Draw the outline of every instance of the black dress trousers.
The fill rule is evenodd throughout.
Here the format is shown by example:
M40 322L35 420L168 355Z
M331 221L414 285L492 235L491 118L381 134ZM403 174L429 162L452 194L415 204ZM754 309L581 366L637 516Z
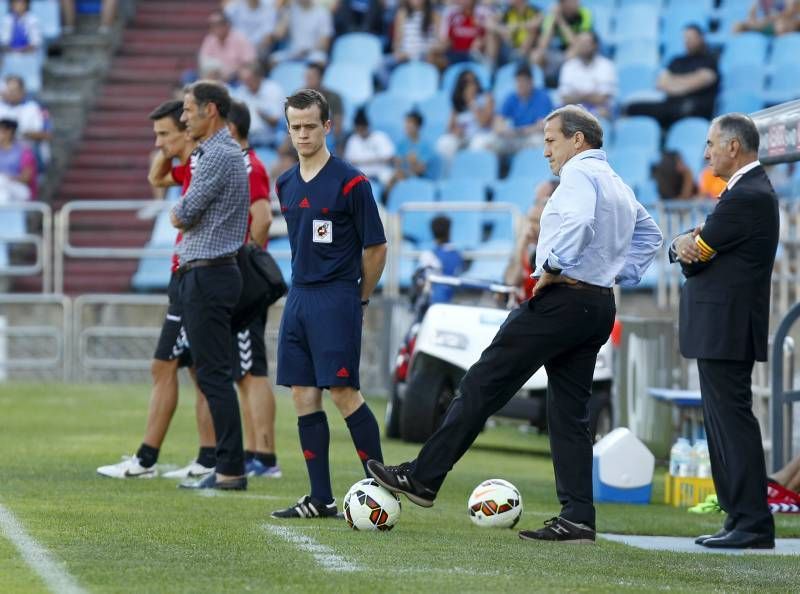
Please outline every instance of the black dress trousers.
M459 386L457 396L450 405L442 425L423 447L415 463L414 478L433 490L438 490L447 474L475 440L488 418L509 401L532 375L544 364L548 375L547 416L557 493L562 507L560 515L566 519L594 527L595 523L592 489L592 438L590 434L588 405L597 353L610 336L616 311L613 294L558 284L549 287L511 313L481 357L467 372Z

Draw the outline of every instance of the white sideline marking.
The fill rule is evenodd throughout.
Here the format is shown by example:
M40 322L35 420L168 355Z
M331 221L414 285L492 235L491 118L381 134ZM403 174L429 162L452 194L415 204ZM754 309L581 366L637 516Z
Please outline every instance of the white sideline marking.
M300 550L311 554L319 565L324 569L328 571L343 572L353 572L365 570L360 566L339 555L331 548L318 542L312 538L304 535L288 527L269 524L264 524L264 528L268 531L282 538L289 543L294 545Z
M86 592L64 568L62 564L55 560L47 550L36 542L26 531L10 510L0 503L0 528L3 534L17 549L25 561L42 579L50 590L59 594L85 594Z

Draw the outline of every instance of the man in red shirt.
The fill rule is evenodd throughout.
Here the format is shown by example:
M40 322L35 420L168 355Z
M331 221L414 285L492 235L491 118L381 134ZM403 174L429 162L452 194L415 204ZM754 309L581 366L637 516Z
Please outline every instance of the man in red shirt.
M157 475L156 468L159 452L177 405L178 395L178 369L185 366L191 370L192 364L188 342L181 321L181 312L176 295L177 283L174 274L178 267L177 254L172 254L172 275L168 289L169 305L151 366L153 385L144 439L135 455L123 458L122 462L97 468L99 474L113 478L151 478ZM148 180L153 187L165 187L181 183L183 195L191 182L191 155L196 145L186 132L186 125L180 120L184 107L181 101L167 101L156 108L151 114L158 152L151 165ZM202 477L214 471L216 439L206 399L197 386L197 419L200 447L197 458L186 467L163 475L170 478ZM178 159L182 164L172 168L172 159ZM176 247L182 238L178 233Z
M244 428L246 471L249 476L264 476L278 479L282 474L275 455L275 399L268 373L265 333L267 318L267 308L246 328L233 336L233 349L234 357L233 372L239 391ZM251 121L249 108L243 102L233 101L228 118L228 127L232 136L241 146L249 177L250 191L250 210L248 220L248 231L245 243L253 243L266 250L272 217L270 202L270 182L265 167L248 143L248 137Z

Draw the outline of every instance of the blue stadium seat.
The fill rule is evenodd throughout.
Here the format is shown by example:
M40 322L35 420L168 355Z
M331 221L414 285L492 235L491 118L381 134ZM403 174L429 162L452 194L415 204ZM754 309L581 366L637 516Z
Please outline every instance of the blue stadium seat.
M795 64L800 56L800 33L790 33L773 38L770 60L770 65L775 69L779 68L785 65Z
M513 242L507 239L497 239L488 241L475 246L476 251L507 251L507 256L488 256L475 258L469 268L463 276L470 278L501 283L504 281L504 276L505 270L508 265L511 253L513 249Z
M446 131L451 113L452 109L452 105L450 97L442 92L440 92L435 95L417 104L417 108L423 117L423 121L422 136L428 141L433 142Z
M623 148L628 147L637 147L649 153L657 152L660 145L661 131L659 125L655 119L647 116L634 116L620 118L615 125L614 140L611 146Z
M751 93L742 90L728 91L724 90L718 97L716 111L717 115L727 113L736 112L749 114L762 109L764 105L764 101L761 94Z
M397 182L393 187L389 195L386 205L389 212L396 213L401 206L409 202L433 202L436 198L436 187L433 181L422 178L407 178Z
M754 65L758 66L763 65L766 61L766 55L768 47L768 38L760 33L750 32L745 32L728 37L721 56L719 66L723 79L728 71L734 66L739 65Z
M28 93L36 94L41 90L42 82L42 65L43 59L41 54L37 52L27 53L27 54L16 52L8 52L3 56L2 65L2 71L0 78L4 78L10 75L15 75L19 76L24 80L26 89Z
M483 202L485 199L486 180L465 178L458 178L442 180L438 183L438 189L439 201L444 202Z
M620 8L616 13L615 25L613 39L618 43L624 40L632 40L636 39L651 40L658 39L660 7L649 4L635 3Z
M278 158L278 154L275 150L263 147L253 149L259 159L264 165L269 172L270 167L276 162Z
M607 2L591 8L592 12L592 22L594 31L596 32L601 42L601 47L606 48L613 40L613 19L615 8L612 2Z
M682 119L672 125L667 134L665 148L678 151L686 164L692 171L696 179L702 167L705 144L709 125L709 121L703 118L691 117Z
M536 185L540 182L532 178L516 177L512 178L510 177L493 183L493 202L507 202L515 205L519 210L522 215L525 215L534 202Z
M764 89L766 78L766 67L763 63L753 64L738 64L730 66L721 79L722 86L723 90L762 94Z
M23 237L26 233L25 212L21 210L10 210L2 209L0 212L0 238L7 239L13 239Z
M540 149L530 148L519 150L512 159L508 178L516 178L520 177L529 179L533 179L538 183L554 177L547 161L544 157Z
M413 107L413 101L408 96L396 95L390 92L383 92L375 95L367 105L367 115L372 128L386 132L395 144L404 136L404 117Z
M651 166L654 160L658 157L657 153L646 153L640 149L620 146L616 148L608 153L609 162L613 168L626 184L628 184L637 194L642 186L647 183L651 176Z
M639 184L636 192L635 192L637 200L648 209L650 209L658 203L659 197L656 181L651 178Z
M450 65L444 72L441 83L441 89L449 96L451 95L459 75L463 70L470 70L474 72L483 89L488 91L491 87L491 75L488 69L480 63L474 62L463 62Z
M58 0L34 0L30 6L30 12L38 18L42 35L46 42L52 41L58 38L61 34L61 30L60 9Z
M447 212L447 215L451 221L450 243L460 250L467 249L471 249L479 245L481 241L483 218L483 213L479 212L463 211Z
M374 88L371 71L365 66L347 62L348 63L332 63L326 69L323 80L324 86L339 93L343 99L349 99L354 107L360 105L372 98Z
M155 247L169 247L174 246L178 231L171 224L168 210L164 210L156 217L149 245Z
M643 64L655 68L660 65L659 50L658 44L656 39L626 39L620 41L616 46L614 56L614 62L618 69L624 66L635 64Z
M430 226L431 221L438 213L430 211L404 211L401 216L401 229L403 239L411 242L419 249L425 249L433 242L433 238Z
M388 87L388 91L394 95L406 97L415 102L426 100L437 93L439 82L439 74L437 69L430 63L415 61L402 64L393 70L390 76Z
M640 97L644 94L650 94L657 92L656 87L656 82L658 74L658 70L654 65L636 64L630 64L619 68L618 73L619 88L618 95L620 102L625 103Z
M716 32L707 35L707 42L718 45L724 44L725 40L733 34L734 25L739 22L747 19L748 13L752 4L752 0L724 0L716 13L716 18L718 23Z
M305 87L305 78L306 64L298 62L282 62L274 67L271 72L269 78L278 83L287 95L293 93L297 90Z
M131 284L133 289L140 292L159 291L165 290L169 284L171 273L171 259L168 257L144 257L140 259L138 267L131 280Z
M496 71L493 88L493 94L496 106L499 108L507 96L515 90L515 73L518 67L518 63L512 62L501 67ZM544 74L538 66L533 66L532 69L534 84L534 88L544 88Z
M672 58L685 53L684 36L684 30L687 25L694 24L701 26L705 32L709 30L709 17L712 13L707 6L700 2L680 2L679 3L671 2L662 16L662 30L661 39L663 43L665 63Z
M356 64L367 68L373 73L380 67L383 61L383 53L380 39L376 36L368 33L356 32L342 35L335 39L332 50L331 59L331 64L339 64L343 63Z
M493 152L485 150L460 150L454 157L450 169L449 177L454 178L468 178L479 179L487 183L491 183L497 179L499 166L497 155Z
M292 276L291 269L290 243L287 236L270 238L267 249L275 259L287 285L291 285ZM286 253L284 256L279 255L280 252Z
M800 64L796 63L792 64L785 64L781 66L772 73L770 80L764 93L764 97L767 104L776 104L791 100L800 98Z

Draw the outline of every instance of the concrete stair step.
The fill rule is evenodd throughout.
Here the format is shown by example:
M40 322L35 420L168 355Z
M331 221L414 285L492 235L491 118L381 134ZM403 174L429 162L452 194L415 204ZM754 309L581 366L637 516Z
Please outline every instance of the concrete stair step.
M153 135L152 128L148 127L149 121L137 124L113 126L103 126L91 125L86 127L84 131L83 138L88 141L93 140L103 140L124 139L132 141L144 141L153 139Z

